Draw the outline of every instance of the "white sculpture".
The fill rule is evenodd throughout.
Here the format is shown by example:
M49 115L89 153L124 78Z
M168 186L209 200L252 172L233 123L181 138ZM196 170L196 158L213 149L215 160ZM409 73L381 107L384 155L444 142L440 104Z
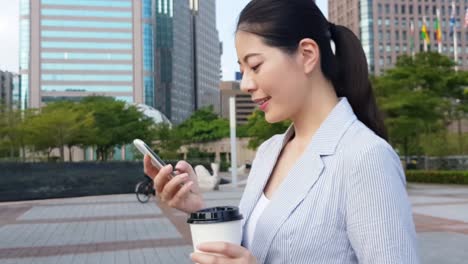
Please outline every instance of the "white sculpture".
M201 190L204 191L218 190L218 186L220 181L219 172L219 164L215 163L211 163L211 167L213 171L213 175L211 175L207 169L202 165L198 165L194 167L195 172L197 175L198 179L198 183Z

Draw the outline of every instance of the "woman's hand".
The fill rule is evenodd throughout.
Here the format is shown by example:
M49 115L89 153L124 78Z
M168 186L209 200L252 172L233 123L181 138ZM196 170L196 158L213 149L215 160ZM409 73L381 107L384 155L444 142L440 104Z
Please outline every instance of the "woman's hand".
M203 252L195 252L191 254L191 258L195 263L202 264L215 264L219 263L226 264L257 264L256 258L252 255L250 251L243 247L235 244L223 242L208 242L197 245L197 249Z
M198 186L197 176L190 164L184 161L179 161L175 167L177 176L172 178L171 173L173 170L172 165L167 165L160 170L157 169L151 162L151 158L147 155L144 156L144 170L145 174L153 178L154 186L156 193L160 200L169 206L178 209L187 213L191 213L199 210L204 207L204 201Z

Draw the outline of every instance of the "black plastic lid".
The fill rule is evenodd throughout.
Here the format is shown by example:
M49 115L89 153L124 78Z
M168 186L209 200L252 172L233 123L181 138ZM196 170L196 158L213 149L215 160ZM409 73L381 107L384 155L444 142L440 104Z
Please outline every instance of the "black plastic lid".
M219 223L239 220L243 219L243 215L239 213L238 207L232 206L220 206L216 207L206 208L193 213L191 213L189 219L188 217L187 223L192 224L198 224Z

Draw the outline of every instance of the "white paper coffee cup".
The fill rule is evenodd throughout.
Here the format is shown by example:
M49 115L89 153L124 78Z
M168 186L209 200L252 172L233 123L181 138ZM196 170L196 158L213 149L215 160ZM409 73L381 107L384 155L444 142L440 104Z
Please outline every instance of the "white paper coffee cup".
M194 250L198 251L196 248L198 244L206 242L212 242L219 241L231 243L239 245L241 244L242 234L242 228L241 221L243 217L239 212L238 207L230 206L220 206L203 209L191 214L187 221L190 225L191 232Z

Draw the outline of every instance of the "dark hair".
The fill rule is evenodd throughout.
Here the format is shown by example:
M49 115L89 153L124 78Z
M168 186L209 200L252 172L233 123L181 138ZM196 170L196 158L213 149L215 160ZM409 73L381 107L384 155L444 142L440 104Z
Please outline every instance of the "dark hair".
M387 140L387 135L383 120L378 109L369 78L366 57L360 42L353 32L343 26L334 25L328 22L313 0L251 0L240 14L236 30L252 33L261 37L266 45L279 48L290 54L296 53L300 41L305 38L313 39L318 44L321 58L321 68L325 77L331 81L338 96L347 98L359 120L381 137ZM334 42L336 51L334 56L330 43L330 39Z

